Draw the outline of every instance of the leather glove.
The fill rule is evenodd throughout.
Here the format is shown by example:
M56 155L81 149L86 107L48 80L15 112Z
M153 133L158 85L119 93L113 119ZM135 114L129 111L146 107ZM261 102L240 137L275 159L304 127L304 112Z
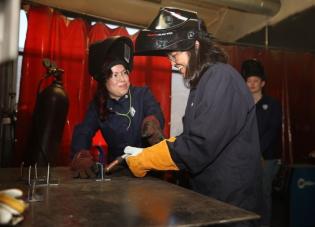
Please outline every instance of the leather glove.
M139 154L143 151L143 148L134 147L130 146L128 146L124 148L124 153L130 156L135 156Z
M23 192L21 190L17 189L6 189L8 190L4 190L0 191L0 225L15 225L21 221L23 220L23 218L22 214L25 210L27 208L27 204L22 200L16 198L23 196Z
M168 147L167 142L175 142L175 138L174 137L167 140L164 140L157 144L150 147L141 149L132 147L126 147L124 151L127 154L132 154L128 156L127 155L126 160L127 164L134 175L138 177L144 177L149 170L180 170L176 165L171 158Z
M149 144L149 145L153 145L158 143L164 139L164 138L161 127L160 128L160 123L154 115L150 115L146 117L145 117L142 123L141 133L143 138L145 138Z
M98 170L96 164L96 162L91 154L89 150L84 150L82 149L75 155L70 165L70 168L73 172L73 177L78 178L95 178L97 175Z

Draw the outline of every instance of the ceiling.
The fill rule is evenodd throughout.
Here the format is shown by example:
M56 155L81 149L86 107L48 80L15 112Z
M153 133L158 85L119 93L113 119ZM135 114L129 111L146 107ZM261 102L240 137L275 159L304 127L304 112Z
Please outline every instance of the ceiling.
M23 0L24 3L41 4L74 13L78 13L82 15L95 17L113 23L124 24L128 26L140 28L146 27L157 14L160 8L164 6L169 6L183 8L190 10L196 11L201 18L205 21L208 29L218 40L225 42L239 42L247 44L260 45L265 45L267 42L270 47L276 47L290 49L308 50L311 51L315 50L315 33L310 30L311 23L315 18L315 9L314 11L315 0L208 0L77 0L73 1L55 0ZM268 34L266 37L266 27L268 25Z
M295 50L302 51L315 52L315 33L313 28L312 30L312 24L315 20L315 7L310 8L289 17L272 26L268 27L268 43L269 47L278 47L276 48ZM247 35L237 40L237 42L246 43L246 44L263 45L265 44L265 27L257 31Z

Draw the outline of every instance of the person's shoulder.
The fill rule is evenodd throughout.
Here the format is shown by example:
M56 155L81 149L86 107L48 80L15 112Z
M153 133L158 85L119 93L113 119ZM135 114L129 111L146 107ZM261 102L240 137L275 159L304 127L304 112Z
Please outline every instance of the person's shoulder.
M218 63L211 64L206 71L206 73L207 73L220 76L221 77L228 79L230 79L234 77L237 77L239 80L240 75L238 71L232 66L230 64L226 63L216 62Z
M252 99L252 97L243 79L239 73L234 67L227 63L216 63L209 66L205 73L206 74L202 76L200 83L203 84L208 84L203 86L209 86L209 84L212 84L211 86L216 86L221 83L221 86L225 86L232 91L239 91L246 92L246 95L250 96Z
M142 95L148 92L150 92L150 90L148 86L130 86L130 90L132 94L137 95Z
M270 102L271 103L280 103L276 98L268 95L263 95L263 99L266 101Z
M281 105L280 101L274 97L266 95L263 95L262 101L265 103L268 103L269 105L276 106L280 107Z
M226 70L232 70L233 67L227 63L217 62L216 63L210 64L210 66L208 68L209 71Z

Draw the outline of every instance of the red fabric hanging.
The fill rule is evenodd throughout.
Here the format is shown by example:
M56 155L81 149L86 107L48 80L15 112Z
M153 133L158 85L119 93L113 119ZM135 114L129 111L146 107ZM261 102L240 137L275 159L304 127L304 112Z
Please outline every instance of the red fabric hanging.
M69 21L61 15L45 7L31 7L28 13L28 28L25 45L20 86L20 97L18 107L18 116L16 131L17 140L15 148L15 164L20 164L24 152L27 146L28 134L30 130L31 118L35 103L38 83L45 73L45 69L42 65L42 58L49 58L56 61L57 65L65 70L64 79L64 84L70 100L70 109L61 147L60 157L57 162L65 165L68 161L69 147L74 125L81 121L88 103L94 95L95 87L95 81L87 74L87 50L89 44L116 35L123 35L128 36L126 29L122 27L111 29L99 22L92 27L87 34L87 26L83 20L79 19ZM236 69L240 70L241 64L245 59L254 58L261 60L266 70L268 81L266 88L267 93L277 98L283 105L283 140L284 158L290 163L295 160L302 160L315 145L312 139L315 134L313 117L315 110L311 104L315 98L310 91L314 90L314 67L315 57L309 54L285 52L261 48L230 46L224 46L230 57L230 62ZM162 57L152 57L134 56L134 68L130 78L132 84L138 86L148 85L160 104L165 115L166 122L164 131L167 137L169 136L171 77L171 69L169 61ZM131 37L134 42L137 35ZM43 86L47 85L47 81Z
M14 153L14 159L13 164L18 165L22 162L27 146L29 132L31 128L31 120L36 98L38 82L43 77L45 70L42 64L42 59L49 56L50 34L52 14L51 10L45 7L31 7L27 14L28 24L27 34L26 36L22 66L22 71L20 83L20 94L18 106L18 110L16 128L16 141Z
M37 86L45 71L42 62L43 58L48 58L56 62L57 66L65 70L63 80L65 89L69 96L70 104L68 119L64 131L62 143L62 147L57 164L64 164L68 162L70 142L74 125L78 123L81 118L82 112L86 110L87 101L85 97L80 94L90 88L80 89L81 84L84 84L87 77L86 68L86 60L87 40L86 29L84 21L78 19L70 22L67 27L68 20L61 15L45 7L31 7L28 13L28 28L24 52L20 90L20 99L18 107L17 136L18 142L15 147L16 153L15 157L17 165L22 159L22 154L27 146L28 139L26 135L29 135L31 124L31 117L36 99ZM46 80L41 87L43 89L50 83Z
M89 78L87 72L87 30L85 22L81 19L77 19L70 21L66 21L68 25L64 33L59 38L62 48L61 57L60 55L61 63L60 67L64 69L64 86L69 98L70 106L62 142L62 148L59 157L58 164L61 165L67 164L68 160L72 134L74 126L82 120L85 113L86 112L89 99L88 95L90 88Z
M159 103L164 114L165 119L164 132L167 139L170 135L170 114L171 92L171 78L172 74L170 61L165 57L146 57L147 63L145 67L142 67L142 70L146 69L146 83L150 88Z
M118 35L129 36L127 30L123 27L112 29L101 23L97 23L91 27L89 33L87 31L88 27L83 19L77 19L70 21L60 14L46 7L31 7L28 13L28 28L25 45L22 69L22 74L20 88L20 100L18 105L17 136L17 142L15 152L15 165L20 164L24 152L27 145L27 136L30 131L32 113L35 105L37 88L38 83L45 73L45 69L42 65L43 58L48 58L56 62L58 67L64 69L64 73L63 80L65 89L69 97L70 105L58 159L54 164L59 165L65 165L69 163L69 156L71 139L74 126L82 120L86 111L88 103L90 102L94 95L96 83L88 73L87 68L87 57L88 45L99 40L103 40L108 37ZM132 84L138 86L149 86L160 103L166 119L165 133L169 137L170 101L170 84L171 68L169 62L162 58L143 57L137 56L134 61L134 69L130 77ZM93 144L102 146L106 149L106 143L98 133L93 140ZM51 82L45 81L42 85L42 90ZM158 83L164 87L160 90ZM136 35L130 37L134 40ZM154 70L149 68L154 66Z
M145 86L146 84L146 79L145 79L147 74L146 67L147 57L145 56L135 56L134 59L133 70L131 74L130 75L130 81L132 85L137 86Z
M90 30L89 35L89 43L91 44L95 42L104 40L106 38L110 35L110 29L102 23L95 23Z
M118 27L116 28L111 30L110 36L124 36L129 37L129 34L125 27Z

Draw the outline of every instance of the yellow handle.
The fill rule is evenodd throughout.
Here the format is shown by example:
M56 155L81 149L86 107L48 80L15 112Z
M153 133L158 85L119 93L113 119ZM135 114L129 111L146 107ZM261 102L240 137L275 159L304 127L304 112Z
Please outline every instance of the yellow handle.
M0 203L2 203L10 207L20 213L20 214L23 213L27 206L24 202L24 201L19 200L7 195L0 193Z

